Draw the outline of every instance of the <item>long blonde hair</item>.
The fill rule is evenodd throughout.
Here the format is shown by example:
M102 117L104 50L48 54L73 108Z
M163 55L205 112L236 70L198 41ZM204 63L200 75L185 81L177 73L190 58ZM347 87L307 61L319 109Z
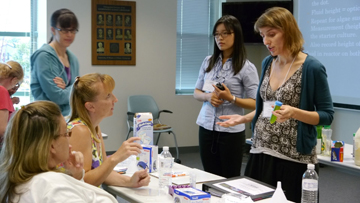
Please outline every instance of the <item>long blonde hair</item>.
M98 127L96 126L94 127L90 120L90 116L88 111L85 106L85 103L88 102L94 101L96 96L99 94L99 90L94 86L100 81L104 86L106 91L110 92L114 89L115 85L115 81L110 75L97 73L91 73L85 75L81 77L77 77L73 85L70 98L71 114L69 121L79 118L88 126L94 136L95 136L98 131Z
M19 80L22 80L24 76L23 68L22 67L18 62L14 61L8 61L5 63L0 63L0 80L3 79L11 78L15 77Z
M4 141L0 157L0 203L10 202L17 194L15 190L16 186L20 185L27 182L34 176L41 173L53 170L55 170L48 167L48 160L51 142L59 137L61 113L59 107L55 103L48 101L36 101L25 106L16 112L9 122L4 137Z
M266 10L257 20L254 25L254 30L259 33L259 28L270 27L282 30L284 34L284 47L288 49L293 57L305 48L303 48L304 40L302 34L294 17L291 12L284 8L280 7L273 7Z

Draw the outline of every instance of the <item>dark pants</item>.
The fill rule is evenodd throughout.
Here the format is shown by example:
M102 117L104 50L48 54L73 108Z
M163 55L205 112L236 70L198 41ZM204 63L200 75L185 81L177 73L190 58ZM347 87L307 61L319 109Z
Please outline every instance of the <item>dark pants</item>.
M282 188L285 192L285 195L288 200L295 202L301 202L302 178L303 174L307 169L307 164L298 163L278 158L268 155L262 153L260 154L250 154L248 162L245 171L245 176L247 176L271 185L275 187L277 186L277 181L281 181ZM315 164L315 170L319 175L319 164Z
M199 129L199 140L200 154L203 166L205 171L221 176L228 178L240 176L243 155L243 151L245 142L245 131L237 133L231 133L212 131L207 130L201 126Z

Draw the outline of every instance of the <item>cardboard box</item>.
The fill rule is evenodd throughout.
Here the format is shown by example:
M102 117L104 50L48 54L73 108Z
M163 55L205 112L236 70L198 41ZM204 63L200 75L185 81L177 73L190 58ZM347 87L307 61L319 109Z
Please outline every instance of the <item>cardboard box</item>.
M342 162L343 162L344 145L344 141L332 141L331 148L331 161Z
M173 196L174 202L181 203L210 203L211 195L201 190L194 188L176 188L178 189L174 189L174 194Z
M141 153L138 154L136 158L136 165L139 170L146 169L148 169L149 174L150 173L158 171L157 170L157 164L158 154L158 146L150 145L142 145L143 149L142 148Z
M140 137L141 139L139 143L142 144L149 145L153 145L153 118L151 113L136 113L135 112L133 125L134 125L133 129L134 137Z

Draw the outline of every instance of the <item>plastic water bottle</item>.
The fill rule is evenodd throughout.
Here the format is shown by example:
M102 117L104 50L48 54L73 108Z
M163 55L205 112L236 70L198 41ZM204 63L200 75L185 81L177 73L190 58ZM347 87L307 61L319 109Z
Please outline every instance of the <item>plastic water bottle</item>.
M308 164L307 167L307 169L303 175L302 182L302 190L301 203L317 203L318 201L318 176L315 170L314 171L315 167L313 164Z
M322 152L322 141L323 143L322 134L322 130L323 126L318 126L316 127L317 131L317 141L316 150L316 154L321 154Z
M172 183L172 173L173 159L171 154L169 151L169 147L164 145L163 150L159 156L159 172L158 170L159 176L159 188L162 189L168 189L167 187L171 185Z
M322 135L323 141L325 144L325 148L323 154L326 156L330 156L331 154L331 142L332 142L331 138L332 134L332 130L330 125L325 125L323 129L322 130Z
M355 137L356 133L353 133L353 153L352 154L354 160L355 158Z

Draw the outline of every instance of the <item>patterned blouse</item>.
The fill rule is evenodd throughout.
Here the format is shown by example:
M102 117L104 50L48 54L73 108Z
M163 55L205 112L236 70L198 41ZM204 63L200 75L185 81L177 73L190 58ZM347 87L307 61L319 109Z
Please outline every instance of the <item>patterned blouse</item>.
M103 160L102 150L102 146L103 145L99 144L99 153L97 150L96 144L98 139L100 138L94 137L90 130L88 127L90 134L91 132L92 145L92 161L91 170L96 168L102 164ZM71 130L74 127L78 125L83 125L88 126L79 118L77 118L72 121L68 123L67 128Z
M297 152L296 147L298 121L292 118L282 123L275 122L274 124L270 124L269 117L263 117L263 111L256 122L251 153L264 153L279 158L291 161L303 163L317 163L317 159L314 147L310 155L303 155ZM302 65L291 77L280 86L277 90L273 91L269 83L270 73L270 66L266 71L263 82L260 88L260 94L264 102L265 101L281 101L283 105L287 105L299 108L300 95L301 91Z

